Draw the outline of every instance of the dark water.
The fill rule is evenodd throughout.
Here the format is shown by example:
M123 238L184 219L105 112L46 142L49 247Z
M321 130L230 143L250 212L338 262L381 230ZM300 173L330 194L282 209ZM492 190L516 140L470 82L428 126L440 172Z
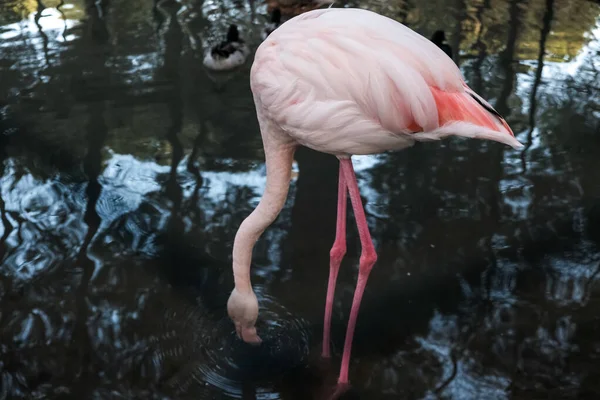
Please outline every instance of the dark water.
M307 399L318 398L335 383L361 248L352 220L349 224L349 249L340 273L333 319L334 357L330 366L319 360L329 249L333 242L337 183L337 160L308 150L298 151L295 177L284 212L255 247L253 280L262 309L258 328L266 343L259 349L250 348L236 341L224 307L232 285L229 256L237 226L258 202L265 182L262 148L248 80L251 58L241 70L220 77L202 68L202 50L219 38L233 20L254 49L266 19L266 5L256 1L164 1L157 5L150 0L3 0L0 4L0 362L0 399ZM520 152L496 143L460 140L422 144L400 153L354 159L379 259L367 287L356 332L350 377L356 399L592 399L600 397L600 27L600 6L589 0L438 0L425 2L359 1L347 4L373 9L399 20L426 36L443 28L468 83L503 113L526 148Z

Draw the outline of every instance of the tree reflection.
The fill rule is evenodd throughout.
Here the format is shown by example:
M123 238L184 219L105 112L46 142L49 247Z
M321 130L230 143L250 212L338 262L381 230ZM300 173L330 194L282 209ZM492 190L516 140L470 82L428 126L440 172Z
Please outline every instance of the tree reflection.
M5 176L5 161L7 157L6 150L8 133L9 134L12 130L14 134L14 129L7 126L9 122L6 114L7 112L7 106L0 108L0 139L0 164L0 176ZM7 239L13 231L13 226L7 215L6 205L3 197L1 185L0 188L0 220L2 224L2 235L0 238L0 260L4 260L5 254L7 249L6 242Z
M87 136L88 142L87 154L83 162L83 172L89 177L85 192L87 201L83 219L88 228L75 263L81 270L80 284L75 293L76 300L75 325L73 335L75 339L73 343L75 353L79 361L70 367L74 368L71 375L79 379L75 382L74 394L83 398L88 390L88 382L90 378L90 366L95 362L92 342L88 328L90 315L88 300L90 283L96 267L95 260L88 255L90 245L101 224L101 220L96 210L97 203L102 189L98 179L102 171L101 162L102 158L101 153L107 134L107 129L104 119L105 105L103 101L89 103L89 113L90 117ZM105 22L102 16L104 12L104 6L101 1L97 6L90 2L88 6L90 10L90 34L87 42L92 46L94 40L102 44L108 40ZM97 57L88 59L89 63L86 68L91 69L96 77L108 81L109 71L104 67L106 52L96 52Z
M338 161L335 157L304 148L299 148L295 156L298 168L298 178L296 182L293 206L291 210L289 234L284 243L282 265L288 267L279 271L278 280L287 281L292 287L283 284L278 290L283 292L293 290L303 281L308 286L320 281L324 284L319 288L315 288L309 302L304 296L300 296L294 306L302 309L302 313L312 313L316 317L321 315L324 307L325 291L328 274L329 251L333 243L335 228L337 200ZM341 274L352 278L355 274L355 269L346 263ZM348 225L353 229L353 223L351 219ZM349 247L357 247L351 241ZM339 343L343 342L343 332L340 332L342 336ZM338 299L343 290L338 290Z
M182 32L176 17L176 9L173 9L164 38L165 44L165 49L164 72L168 81L172 82L172 91L169 96L169 113L171 124L166 135L172 150L170 173L166 185L166 194L171 202L171 214L167 229L169 233L175 236L180 236L183 230L183 226L180 214L182 199L182 193L181 188L178 182L178 166L183 157L183 147L178 137L182 129L183 111L183 105L181 99L181 88L179 68L181 51L182 51Z
M529 123L530 127L528 132L526 148L531 147L533 139L532 135L535 127L535 118L537 107L537 92L541 81L544 64L544 59L546 51L546 43L550 30L554 14L554 0L546 0L546 9L543 18L543 25L540 33L539 50L536 71L530 98Z

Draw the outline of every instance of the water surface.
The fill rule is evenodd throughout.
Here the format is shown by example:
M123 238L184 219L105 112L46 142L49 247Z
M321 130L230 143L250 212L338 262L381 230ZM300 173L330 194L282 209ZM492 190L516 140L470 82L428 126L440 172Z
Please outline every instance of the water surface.
M207 72L202 66L203 51L221 37L233 21L254 50L267 17L266 5L258 1L4 0L0 8L0 399L153 399L317 399L336 381L361 248L350 218L348 252L340 272L333 318L333 359L330 366L319 359L330 246L334 239L337 180L337 159L305 149L298 151L290 195L281 216L265 233L254 250L253 282L262 308L259 329L266 345L256 350L236 341L224 307L231 288L230 255L235 230L258 202L265 183L264 157L248 79L251 57L243 68L223 76ZM589 0L367 1L335 3L372 9L403 22L426 37L443 28L467 83L504 114L525 149L519 152L501 144L456 139L418 145L403 152L355 158L355 165L379 259L369 280L359 318L350 373L354 396L365 399L579 399L600 397L600 292L598 287L600 261L600 6Z

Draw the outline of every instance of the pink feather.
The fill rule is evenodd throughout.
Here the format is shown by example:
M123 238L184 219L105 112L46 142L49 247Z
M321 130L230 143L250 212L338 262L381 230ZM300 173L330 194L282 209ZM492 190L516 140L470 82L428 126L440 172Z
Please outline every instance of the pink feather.
M398 22L369 11L356 9L326 9L307 12L291 19L278 28L257 50L251 73L251 83L260 113L266 116L294 141L316 150L337 155L370 154L412 146L415 140L435 140L451 135L495 140L518 148L522 147L504 121L484 108L475 98L490 108L489 104L469 89L456 65L444 52L431 42Z

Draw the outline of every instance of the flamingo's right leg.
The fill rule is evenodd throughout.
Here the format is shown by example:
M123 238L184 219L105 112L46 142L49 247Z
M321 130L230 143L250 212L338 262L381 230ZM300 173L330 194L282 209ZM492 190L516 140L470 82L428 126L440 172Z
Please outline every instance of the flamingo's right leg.
M368 226L360 195L355 173L351 159L341 159L340 162L352 204L361 244L362 250L359 263L359 272L356 286L346 334L339 379L338 382L342 390L348 383L348 376L352 342L360 305L369 275L374 265L377 260L377 256Z
M336 229L336 235L334 243L330 253L330 273L329 277L325 309L322 357L326 358L330 358L330 334L332 311L336 283L341 262L346 252L346 221L347 199L347 186L344 173L342 169L342 165L340 162L338 190L337 216Z

